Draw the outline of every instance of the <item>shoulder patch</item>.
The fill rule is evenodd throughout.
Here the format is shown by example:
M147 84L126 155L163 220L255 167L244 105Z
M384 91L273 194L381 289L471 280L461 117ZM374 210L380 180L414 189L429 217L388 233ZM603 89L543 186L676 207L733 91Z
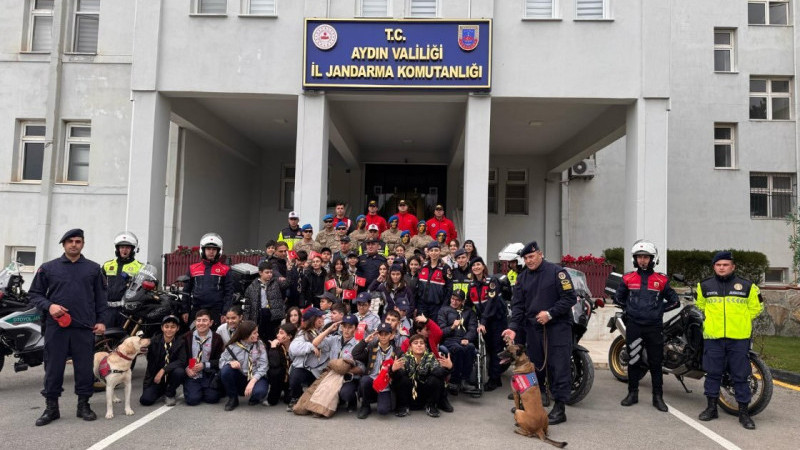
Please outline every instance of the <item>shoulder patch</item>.
M567 290L571 290L574 288L573 287L570 281L565 279L563 279L562 281L561 279L562 290L567 291Z
M558 276L559 279L564 280L566 279L566 273L562 271L560 271L557 276Z

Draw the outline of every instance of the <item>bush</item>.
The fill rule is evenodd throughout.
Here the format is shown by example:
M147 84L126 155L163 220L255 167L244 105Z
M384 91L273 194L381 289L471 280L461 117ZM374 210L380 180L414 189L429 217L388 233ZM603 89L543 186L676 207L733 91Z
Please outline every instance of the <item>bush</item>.
M683 274L688 282L693 284L713 275L711 261L717 250L710 251L700 250L668 250L667 255L668 262L667 273L671 275L677 273ZM769 265L766 255L760 252L740 250L730 250L734 255L737 275L745 279L753 281L759 284L763 282L765 272ZM625 254L623 248L607 248L603 253L608 262L614 265L617 272L623 272Z

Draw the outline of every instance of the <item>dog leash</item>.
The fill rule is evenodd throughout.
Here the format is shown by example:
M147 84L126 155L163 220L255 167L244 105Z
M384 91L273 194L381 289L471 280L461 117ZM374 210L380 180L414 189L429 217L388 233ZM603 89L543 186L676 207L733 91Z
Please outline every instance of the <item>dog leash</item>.
M543 384L545 388L546 395L550 395L549 370L547 362L548 362L548 338L546 328L546 324L542 324L543 330L543 345L544 361L543 363L545 371L545 379Z

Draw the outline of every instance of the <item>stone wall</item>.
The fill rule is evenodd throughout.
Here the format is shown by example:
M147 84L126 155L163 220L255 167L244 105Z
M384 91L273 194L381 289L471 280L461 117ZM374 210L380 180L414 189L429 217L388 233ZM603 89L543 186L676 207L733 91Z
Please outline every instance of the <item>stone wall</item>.
M764 311L754 323L754 334L798 337L800 334L800 289L794 288L788 289L762 289L762 294L764 301Z

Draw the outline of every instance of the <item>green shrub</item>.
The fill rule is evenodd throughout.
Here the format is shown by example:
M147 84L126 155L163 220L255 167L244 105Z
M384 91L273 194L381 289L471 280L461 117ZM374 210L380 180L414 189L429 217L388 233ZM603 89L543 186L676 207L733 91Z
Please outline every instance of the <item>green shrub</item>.
M667 255L668 262L667 273L671 275L677 273L683 274L688 282L694 284L712 275L713 270L710 262L717 250L708 251L704 250L668 250ZM760 252L741 250L730 250L734 255L737 275L760 284L764 278L764 274L769 265L766 255ZM625 254L623 248L616 247L604 250L603 254L608 261L615 266L615 271L623 272Z

